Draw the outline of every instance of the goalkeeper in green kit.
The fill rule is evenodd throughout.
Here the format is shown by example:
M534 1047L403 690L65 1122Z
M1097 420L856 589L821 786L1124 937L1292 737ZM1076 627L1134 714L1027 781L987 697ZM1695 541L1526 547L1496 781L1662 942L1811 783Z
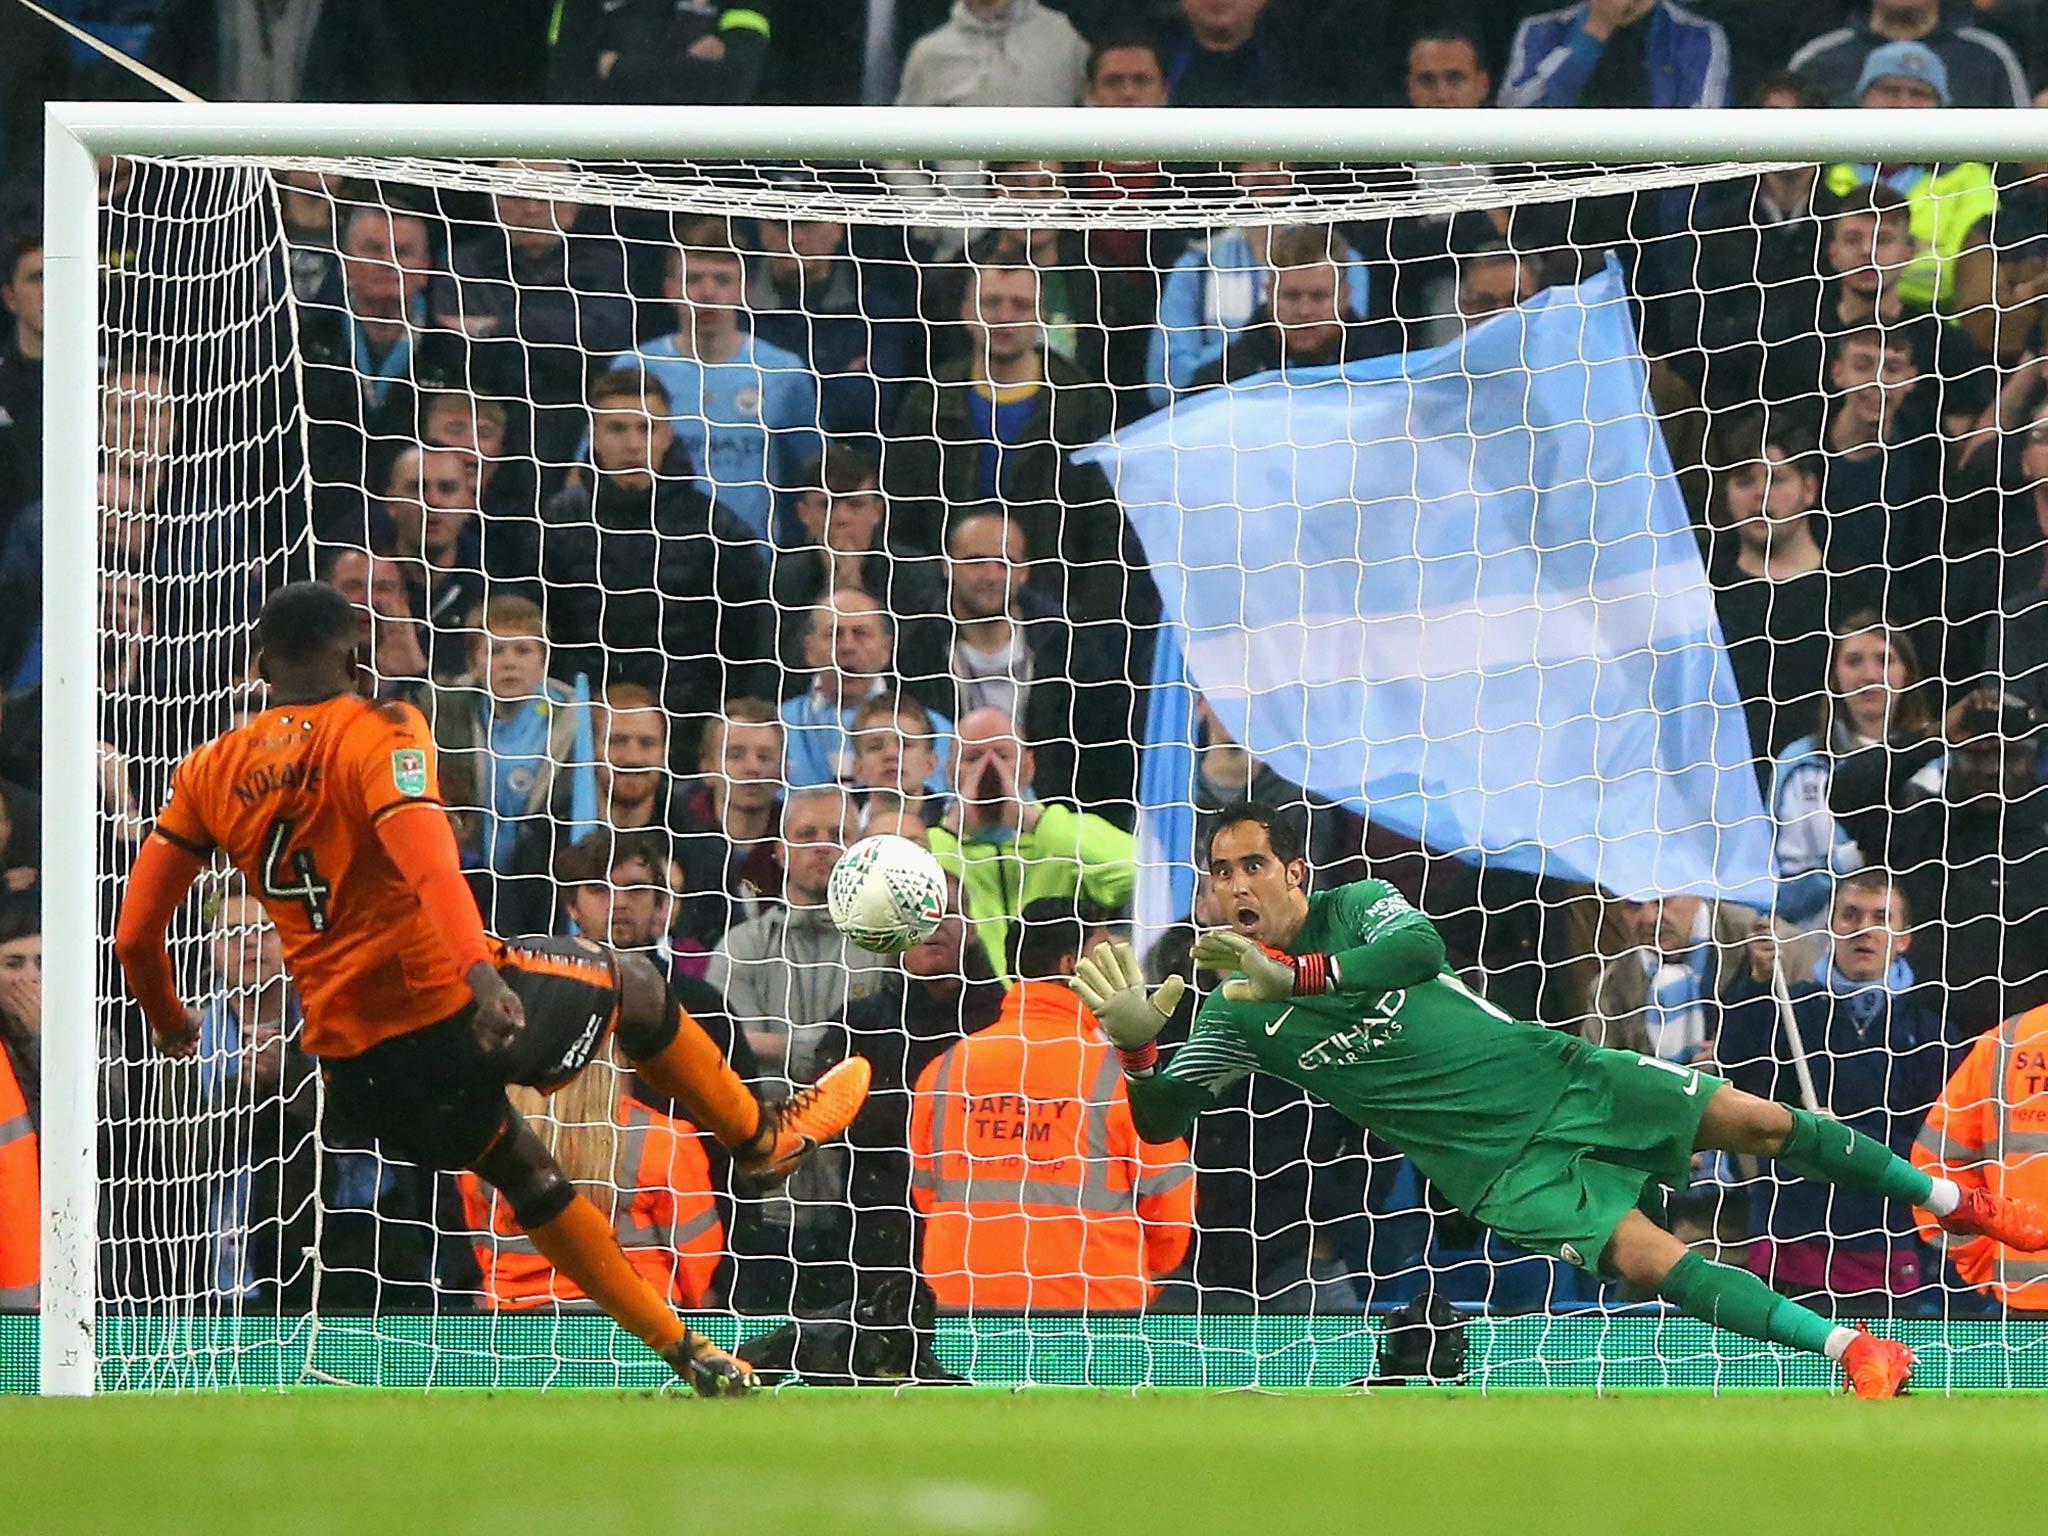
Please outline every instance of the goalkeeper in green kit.
M1202 935L1193 953L1201 967L1232 974L1204 1004L1186 1044L1162 1060L1153 1043L1185 987L1177 976L1149 994L1129 945L1102 946L1080 963L1072 984L1122 1054L1135 1128L1148 1143L1178 1139L1227 1085L1260 1070L1300 1086L1397 1148L1456 1206L1512 1242L1661 1297L1683 1312L1751 1338L1823 1353L1841 1363L1856 1396L1894 1397L1912 1372L1913 1354L1905 1345L1829 1321L1748 1273L1697 1256L1644 1213L1661 1186L1686 1187L1694 1150L1715 1149L1771 1157L1802 1177L1877 1194L1934 1212L1950 1233L1987 1236L2021 1251L2048 1251L2048 1215L2034 1207L1927 1175L1879 1143L1828 1118L1749 1095L1709 1074L1515 1020L1469 990L1448 968L1435 926L1385 883L1369 880L1310 895L1298 832L1268 808L1240 802L1215 820L1206 854L1215 895L1232 926Z

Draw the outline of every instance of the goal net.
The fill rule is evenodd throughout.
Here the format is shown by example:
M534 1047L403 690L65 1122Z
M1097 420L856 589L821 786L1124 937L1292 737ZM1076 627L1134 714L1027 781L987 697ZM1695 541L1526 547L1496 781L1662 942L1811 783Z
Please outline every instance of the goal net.
M494 933L588 935L647 953L769 1098L861 1053L877 1089L851 1140L766 1194L611 1053L561 1095L520 1100L648 1275L712 1337L779 1359L799 1318L806 1376L1276 1386L1435 1375L1484 1384L1826 1384L1829 1366L1696 1326L1550 1252L1492 1237L1405 1156L1298 1087L1260 1076L1230 1087L1181 1148L1137 1144L1112 1056L1090 1035L1021 1046L1014 978L1043 955L1026 903L1081 897L1087 934L1134 937L1153 977L1187 974L1193 932L1234 916L1204 871L1209 826L1241 796L1283 808L1317 888L1385 879L1437 922L1460 983L1498 1012L1835 1115L1966 1180L2037 1182L2043 880L2040 720L2048 420L2040 369L2048 212L2036 166L1815 154L1691 163L1424 155L1396 164L1125 154L1097 113L1099 149L1082 159L793 159L645 160L281 154L259 139L101 163L95 332L51 339L99 360L96 507L50 505L51 566L94 571L97 729L100 772L70 796L91 829L95 931L50 933L51 966L92 977L93 1186L50 1189L52 1249L98 1234L65 1311L93 1322L99 1386L656 1384L665 1370L550 1271L488 1189L368 1139L328 1102L262 902L291 899L290 875L208 871L175 932L182 989L205 1019L195 1060L156 1057L108 954L125 868L183 753L267 704L250 662L254 610L281 581L318 575L359 604L369 685L426 713L465 866ZM1715 1153L1659 1209L1685 1241L1842 1317L1885 1319L1937 1386L2041 1382L2044 1343L2006 1315L2048 1301L2048 1276L2011 1254L1933 1243L1912 1210ZM956 875L953 916L901 963L848 948L822 915L824 873L847 841L886 830L929 844ZM1371 1022L1304 1052L1300 1072L1371 1068Z

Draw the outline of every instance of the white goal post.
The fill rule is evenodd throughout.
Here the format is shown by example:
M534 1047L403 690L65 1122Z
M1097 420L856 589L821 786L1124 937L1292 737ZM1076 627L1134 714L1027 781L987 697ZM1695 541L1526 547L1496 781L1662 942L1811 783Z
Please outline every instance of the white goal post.
M43 1393L78 1396L94 1391L97 1215L95 993L105 979L96 951L105 858L96 835L99 568L97 483L100 304L97 164L101 156L419 160L520 159L619 161L1124 159L1209 161L1266 158L1328 164L1491 163L1575 165L1709 164L1752 171L1778 163L1993 160L2048 162L2048 113L1969 110L1917 112L1645 111L1030 110L746 107L692 108L397 105L178 105L69 102L49 108L46 153L47 343L43 904L45 1017L41 1140L45 1213L39 1368ZM946 216L964 226L976 216L956 209Z

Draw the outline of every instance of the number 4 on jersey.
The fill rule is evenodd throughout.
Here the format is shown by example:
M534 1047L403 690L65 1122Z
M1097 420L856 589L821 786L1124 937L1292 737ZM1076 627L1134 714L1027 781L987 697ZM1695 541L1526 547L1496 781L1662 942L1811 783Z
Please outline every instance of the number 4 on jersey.
M270 825L266 841L261 871L263 894L268 898L298 901L303 905L309 925L315 933L324 933L328 920L328 902L332 889L321 877L310 851L302 848L287 854L295 831L295 821L281 817ZM287 884L287 876L296 882Z

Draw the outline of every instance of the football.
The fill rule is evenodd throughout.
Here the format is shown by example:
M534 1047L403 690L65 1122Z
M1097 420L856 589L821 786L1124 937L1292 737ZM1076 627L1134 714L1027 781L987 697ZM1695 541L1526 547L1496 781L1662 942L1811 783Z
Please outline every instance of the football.
M835 865L828 883L827 904L833 923L850 942L873 953L899 954L928 938L944 916L947 893L946 875L929 851L902 837L884 833L861 840L846 851Z

